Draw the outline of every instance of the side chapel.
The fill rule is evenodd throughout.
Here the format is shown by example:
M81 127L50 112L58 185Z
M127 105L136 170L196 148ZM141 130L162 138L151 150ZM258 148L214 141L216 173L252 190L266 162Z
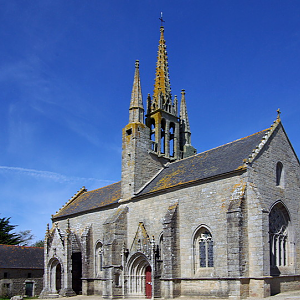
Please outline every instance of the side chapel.
M139 72L139 61L135 62L135 72L129 112L129 122L122 131L122 170L121 181L89 192L83 187L52 217L53 225L46 232L44 254L44 286L40 297L71 296L76 294L99 295L105 298L172 298L183 296L244 298L249 297L265 297L280 292L300 288L300 240L299 236L300 182L299 161L283 127L279 114L271 127L246 137L198 154L191 143L191 134L184 90L182 90L179 111L177 97L172 98L170 85L164 27L161 26L153 97L148 96L145 118Z

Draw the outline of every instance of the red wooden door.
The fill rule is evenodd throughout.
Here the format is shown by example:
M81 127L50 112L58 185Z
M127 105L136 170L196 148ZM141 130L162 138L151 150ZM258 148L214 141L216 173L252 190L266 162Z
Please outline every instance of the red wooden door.
M146 271L145 278L146 282L145 286L146 290L146 298L150 299L151 297L152 299L152 282L151 271L151 267L149 266L147 266Z

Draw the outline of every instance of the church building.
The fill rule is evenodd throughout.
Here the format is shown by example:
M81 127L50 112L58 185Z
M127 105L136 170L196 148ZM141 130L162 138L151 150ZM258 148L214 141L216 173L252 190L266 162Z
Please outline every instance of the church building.
M161 25L153 97L148 96L145 110L143 105L138 61L136 61L133 85L129 110L129 123L124 127L122 137L122 168L121 181L89 192L83 187L52 217L53 225L47 228L44 252L44 285L41 297L73 296L77 294L98 295L104 298L174 298L182 296L191 297L243 299L249 297L266 297L277 293L300 288L300 174L299 161L283 127L279 112L271 127L246 137L198 154L191 143L191 132L187 110L185 90L181 92L180 101L171 95L164 27Z

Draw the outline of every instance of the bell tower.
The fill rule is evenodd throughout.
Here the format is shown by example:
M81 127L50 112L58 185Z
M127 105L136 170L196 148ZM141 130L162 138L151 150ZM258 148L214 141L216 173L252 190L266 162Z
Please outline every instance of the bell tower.
M160 170L167 161L149 153L151 147L150 134L150 130L144 123L144 111L139 71L139 61L136 61L135 66L135 72L130 104L129 111L129 123L123 128L122 137L122 165L121 188L121 196L122 200L130 199L135 194Z
M161 25L156 69L156 73L153 96L152 99L148 94L147 105L146 125L150 128L151 150L154 153L171 161L173 161L187 157L196 154L196 149L191 146L191 135L187 112L185 97L185 91L182 90L181 104L180 109L180 117L178 117L178 100L176 95L172 101L170 81L169 77L168 60L166 46L166 42L164 38L164 27Z
M180 158L179 139L180 138L179 131L178 104L178 101L176 95L174 101L172 99L170 82L169 78L168 61L165 38L164 40L164 27L160 26L160 39L159 41L155 80L153 96L152 99L148 94L147 105L146 125L150 128L151 150L160 157L164 157L171 160L176 160Z
M123 200L129 199L140 191L142 187L162 169L167 162L170 162L196 154L196 150L191 144L191 134L186 105L185 92L183 89L181 95L180 116L178 116L178 100L176 96L172 99L170 82L169 77L168 60L164 35L164 27L160 26L160 32L154 89L152 100L149 94L147 100L147 109L146 120L144 123L144 111L139 71L139 61L136 61L134 79L129 110L129 122L123 130L122 139L122 167L121 196Z

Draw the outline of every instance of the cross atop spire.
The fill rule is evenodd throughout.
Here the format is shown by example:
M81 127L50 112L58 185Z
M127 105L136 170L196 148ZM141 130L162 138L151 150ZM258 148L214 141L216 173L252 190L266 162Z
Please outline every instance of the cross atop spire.
M277 120L280 120L280 116L281 112L279 107L277 110Z
M161 27L163 27L163 23L165 22L163 19L163 14L161 11L161 17L159 19L161 22Z

